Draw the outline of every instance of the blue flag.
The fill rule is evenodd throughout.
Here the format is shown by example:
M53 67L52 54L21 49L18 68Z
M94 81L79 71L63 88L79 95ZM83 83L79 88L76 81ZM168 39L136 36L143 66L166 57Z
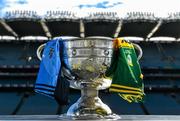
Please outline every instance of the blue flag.
M69 70L68 72L72 72L70 70L71 68L69 64L67 51L66 42L60 38L53 40L47 42L42 55L42 58L39 71L35 85L35 92L42 94L49 97L55 98L58 102L58 103L60 102L62 98L66 98L67 101L67 95L69 87L69 83L66 78L62 76L62 68L65 68L66 71Z
M59 49L60 47L59 40L52 40L48 42L47 42L42 55L42 58L39 71L36 82L35 87L35 92L43 94L47 96L53 97L54 96L54 92L57 84L57 81L59 73L61 66L60 56Z

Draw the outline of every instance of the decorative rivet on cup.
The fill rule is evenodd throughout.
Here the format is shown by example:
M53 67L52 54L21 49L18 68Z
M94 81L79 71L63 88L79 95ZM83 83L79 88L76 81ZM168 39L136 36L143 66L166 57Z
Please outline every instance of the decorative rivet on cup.
M109 51L108 50L104 50L104 54L107 55L109 55Z
M74 57L77 53L76 49L73 49L72 52L72 54Z

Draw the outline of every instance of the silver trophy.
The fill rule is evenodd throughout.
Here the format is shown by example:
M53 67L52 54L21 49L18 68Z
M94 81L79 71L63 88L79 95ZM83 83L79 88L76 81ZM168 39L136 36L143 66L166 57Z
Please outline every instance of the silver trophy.
M71 117L71 119L112 119L116 120L121 118L117 115L112 112L108 105L104 104L100 98L98 96L98 91L101 90L107 89L111 84L112 80L110 78L106 78L105 79L104 74L106 70L110 65L113 48L112 38L104 37L89 37L85 38L69 37L61 37L67 43L68 53L69 62L71 66L72 72L78 75L79 79L77 80L70 80L70 87L72 88L81 90L81 97L68 109L67 114L62 116ZM40 60L41 58L41 53L45 44L42 44L37 50L37 55ZM139 54L138 59L140 59L142 55L142 51L140 47L134 43L135 49L136 47L138 51L139 49ZM68 72L67 75L68 77Z

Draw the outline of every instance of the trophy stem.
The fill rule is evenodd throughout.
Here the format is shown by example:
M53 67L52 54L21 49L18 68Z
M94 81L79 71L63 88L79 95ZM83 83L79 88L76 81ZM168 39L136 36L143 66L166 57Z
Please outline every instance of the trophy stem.
M98 97L99 91L95 88L97 87L93 87L91 83L85 82L87 83L82 83L81 86L81 97L86 98L94 98Z

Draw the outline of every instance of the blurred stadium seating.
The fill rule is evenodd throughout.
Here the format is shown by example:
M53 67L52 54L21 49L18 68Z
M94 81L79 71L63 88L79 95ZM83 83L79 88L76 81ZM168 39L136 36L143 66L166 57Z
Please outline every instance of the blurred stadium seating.
M113 12L103 12L89 13L83 17L78 17L76 13L65 11L47 11L46 15L40 16L34 11L15 11L10 11L6 13L4 17L0 18L0 99L0 115L15 114L23 115L24 114L56 114L65 113L70 105L76 101L80 95L80 92L72 89L70 97L70 104L64 107L58 106L55 101L44 96L33 93L33 85L35 81L39 66L40 61L36 58L36 50L39 45L46 42L51 39L58 36L74 36L78 37L101 36L114 38L115 37L129 37L129 40L139 44L143 50L143 57L140 62L144 75L145 91L147 95L144 103L136 104L130 104L121 99L115 94L109 94L106 90L101 92L100 95L105 103L109 105L114 112L118 114L165 114L163 115L172 114L180 114L180 54L180 45L179 41L180 33L180 17L179 13L169 13L168 18L162 18L156 17L153 13L139 12L130 12L124 17L118 16L118 14Z

